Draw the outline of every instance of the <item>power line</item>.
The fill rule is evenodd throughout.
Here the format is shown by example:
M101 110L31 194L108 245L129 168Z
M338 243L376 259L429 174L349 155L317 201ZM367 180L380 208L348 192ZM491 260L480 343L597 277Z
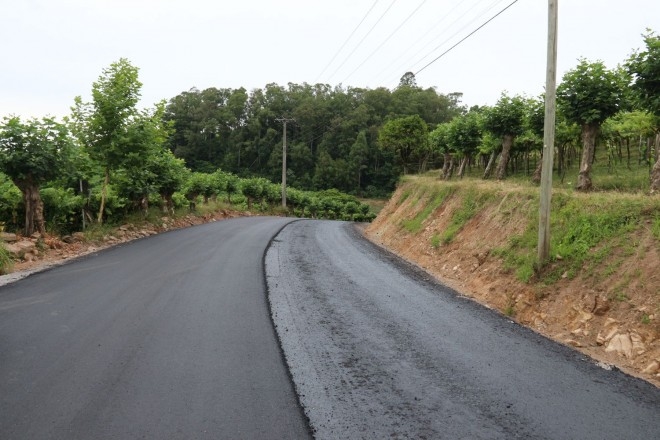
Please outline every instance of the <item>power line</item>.
M465 37L451 47L440 55L427 64L416 72L414 74L415 76L434 63L452 50L468 38L474 34L485 26L508 9L514 4L518 2L518 0L515 0L504 8Z
M439 44L436 46L419 60L413 64L409 70L413 71L415 67L423 62L427 58L432 55L436 51L441 48L447 43L451 41L455 37L460 34L466 29L470 28L475 21L479 20L490 11L500 4L507 0L494 0L486 9L482 11L459 29ZM473 7L458 18L454 23L458 23L458 21L464 17L469 12L475 7ZM446 32L442 32L439 36L444 34Z
M463 0L458 3L442 17L439 21L434 24L403 52L406 53L417 45L421 41L425 38L434 30L448 18L451 13L463 4L467 0ZM376 83L379 79L390 76L389 74L392 70L391 68L399 61L399 57L393 57L392 61L382 70L381 75L376 76ZM433 42L433 39L432 39L411 56L401 63L397 64L397 68L393 71L399 71L403 66L407 64ZM451 25L438 35L433 38L436 38L446 32L446 31ZM458 21L462 16L457 19Z
M324 68L315 81L315 83L319 81L317 80L324 74L328 67L329 67L346 45L374 8L379 0L375 0L374 2L362 19L346 39L342 45L337 51L332 58Z
M426 2L426 0L423 0L417 7L416 9L412 11L402 23L391 33L389 35L381 44L354 69L342 82L343 83L349 78L361 67L379 50L386 44L389 39L397 33L407 22Z
M361 39L353 50L349 54L340 65L340 66L336 68L334 72L330 76L331 79L337 72L347 61L351 57L364 41L371 33L373 30L380 22L391 8L397 0L393 0L391 3L379 18L376 22L369 30L365 36Z

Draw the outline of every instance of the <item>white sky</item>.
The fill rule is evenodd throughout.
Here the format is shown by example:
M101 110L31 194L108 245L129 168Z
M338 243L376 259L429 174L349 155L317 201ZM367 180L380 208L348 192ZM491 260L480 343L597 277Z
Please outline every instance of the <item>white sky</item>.
M513 0L397 0L362 43L358 44L394 0L380 0L334 61L324 70L335 54L375 1L372 0L0 0L0 117L12 114L25 116L66 115L77 94L89 101L91 86L104 68L124 56L140 69L144 107L192 88L261 88L272 81L281 85L303 82L362 87L395 87L405 71L415 72L509 4ZM520 0L504 13L417 76L419 87L435 86L440 93L463 92L465 105L494 104L502 91L538 96L545 84L547 0ZM578 57L603 61L611 68L623 62L633 50L643 47L642 33L649 27L660 34L660 0L559 0L559 29L558 82L564 72L576 66ZM419 5L419 9L391 38L387 39Z

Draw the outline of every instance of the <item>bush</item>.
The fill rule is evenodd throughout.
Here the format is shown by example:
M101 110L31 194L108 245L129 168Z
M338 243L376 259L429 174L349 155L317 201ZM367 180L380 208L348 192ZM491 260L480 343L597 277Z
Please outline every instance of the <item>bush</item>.
M69 233L79 229L82 223L81 212L85 204L84 198L80 195L75 195L72 189L68 189L48 187L41 189L40 193L44 206L44 217L47 223L47 227L61 233Z
M23 199L21 191L14 185L12 181L0 172L0 222L4 222L7 226L11 224L14 228L19 228L19 218L23 218L18 214L23 211Z
M10 273L13 265L13 261L9 252L5 247L4 242L0 241L0 275L2 275Z

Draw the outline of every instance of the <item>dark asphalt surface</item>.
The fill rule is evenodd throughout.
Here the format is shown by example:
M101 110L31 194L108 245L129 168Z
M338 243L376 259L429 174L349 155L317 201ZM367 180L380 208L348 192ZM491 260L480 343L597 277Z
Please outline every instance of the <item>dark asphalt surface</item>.
M575 351L548 340L434 282L427 275L365 241L350 223L299 221L287 225L273 242L266 255L266 271L273 318L302 404L318 439L600 439L660 439L660 389L615 370L607 371Z
M0 287L0 439L309 439L309 430L295 394L270 319L263 275L263 255L270 239L290 219L270 218L245 218L219 222L158 235L89 256L75 262Z

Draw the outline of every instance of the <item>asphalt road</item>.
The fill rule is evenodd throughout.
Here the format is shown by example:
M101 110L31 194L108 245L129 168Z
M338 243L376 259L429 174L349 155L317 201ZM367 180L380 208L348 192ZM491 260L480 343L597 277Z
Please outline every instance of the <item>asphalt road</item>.
M607 371L575 351L548 340L434 282L427 275L365 241L350 223L299 221L287 225L269 247L265 262L273 318L302 404L318 439L617 439L660 439L660 390L643 381L625 375L617 370Z
M219 222L158 235L99 253L0 288L0 439L310 439L308 424L299 406L270 319L264 281L263 256L269 241L290 219L266 218L246 218Z

